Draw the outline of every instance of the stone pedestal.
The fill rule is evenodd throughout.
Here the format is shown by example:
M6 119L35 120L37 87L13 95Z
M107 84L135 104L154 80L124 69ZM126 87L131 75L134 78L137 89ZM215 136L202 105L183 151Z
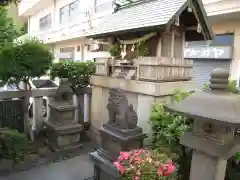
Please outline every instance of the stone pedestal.
M74 114L75 116L75 111L77 108L73 103L73 94L72 90L67 83L67 81L63 79L60 84L59 88L56 93L55 97L50 101L49 106L50 110L50 114L49 121L45 122L47 129L47 142L50 147L55 151L71 149L80 147L80 134L83 129L83 126L79 124L75 121Z
M141 128L137 127L134 129L118 129L116 125L106 124L104 124L102 128L100 130L100 134L102 141L101 143L100 154L105 156L106 157L110 160L114 161L119 156L119 152L122 151L128 151L134 149L141 148L143 147L143 143L144 137Z
M96 180L119 180L120 176L118 171L115 167L112 162L103 157L99 155L98 151L90 153L90 156L94 164L94 176Z
M76 123L71 125L61 126L56 125L50 122L46 122L47 130L47 142L50 147L55 151L64 150L81 147L80 140L80 133L81 133L83 128L82 125Z
M224 180L226 171L227 160L222 159L217 157L214 157L202 152L198 151L194 151L193 153L192 160L190 178L190 180Z
M138 121L136 112L134 111L133 106L128 104L128 100L126 96L124 91L120 89L111 89L109 96L108 103L107 107L109 116L109 122L103 125L100 130L101 144L101 148L94 152L90 154L90 158L91 157L94 163L94 170L95 176L97 180L115 180L119 179L119 175L118 171L114 166L112 162L116 160L120 153L120 151L129 151L132 149L138 149L143 147L143 141L145 136L142 132L141 128L137 127L137 121Z

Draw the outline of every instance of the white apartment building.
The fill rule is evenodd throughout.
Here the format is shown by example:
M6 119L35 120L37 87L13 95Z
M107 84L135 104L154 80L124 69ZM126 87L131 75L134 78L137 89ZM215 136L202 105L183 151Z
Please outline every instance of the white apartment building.
M83 61L92 59L99 56L109 56L109 52L90 52L92 40L85 38L90 33L92 28L97 26L105 16L107 16L114 12L114 0L22 0L19 6L19 13L20 17L28 21L28 33L24 38L34 36L44 41L44 43L49 45L49 49L56 55L56 61L63 59L73 59L76 61ZM193 79L203 84L208 80L210 74L214 68L219 67L230 70L232 79L236 79L239 80L240 74L240 0L202 0L205 6L210 23L215 34L215 39L211 42L201 42L187 43L187 49L184 57L194 59ZM220 52L221 56L216 56L216 51Z
M90 60L96 57L101 56L109 56L108 52L98 52L93 53L89 52L91 48L92 41L84 37L88 34L92 27L97 25L103 16L113 12L114 7L113 0L22 0L19 6L19 16L27 21L28 21L28 34L25 35L19 38L20 39L31 37L35 37L41 40L48 45L50 50L54 53L57 61L63 59L72 59L76 61L81 61Z

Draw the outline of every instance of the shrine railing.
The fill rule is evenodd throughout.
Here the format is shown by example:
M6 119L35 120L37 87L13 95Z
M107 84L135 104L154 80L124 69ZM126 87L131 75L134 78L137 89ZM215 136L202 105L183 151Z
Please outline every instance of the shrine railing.
M139 80L157 82L181 81L191 80L191 70L193 66L193 61L179 58L159 57L138 57L131 62L126 64L127 63L122 64L123 60L115 60L107 58L96 58L96 75L105 76L119 77L127 79Z

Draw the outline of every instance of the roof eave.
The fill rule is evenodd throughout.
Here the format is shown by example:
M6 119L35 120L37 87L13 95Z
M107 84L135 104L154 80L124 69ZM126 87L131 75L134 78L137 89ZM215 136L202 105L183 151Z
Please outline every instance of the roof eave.
M202 2L198 0L189 0L184 3L184 4L176 13L169 21L167 24L167 29L170 30L170 28L174 23L176 19L176 17L178 17L183 13L186 8L188 8L190 1L193 4L194 8L200 8L200 12L199 10L197 10L197 13L201 12L201 14L197 14L202 16L200 20L201 21L200 23L203 29L204 33L205 40L212 40L213 38L213 33L211 28L207 21L207 15ZM195 3L197 3L198 6L197 7Z
M144 27L137 28L131 29L129 29L117 31L108 32L99 34L94 34L86 36L88 38L101 38L109 36L114 36L121 35L127 32L128 33L134 32L145 31L155 31L160 30L166 28L166 26L164 23L163 25L159 25Z

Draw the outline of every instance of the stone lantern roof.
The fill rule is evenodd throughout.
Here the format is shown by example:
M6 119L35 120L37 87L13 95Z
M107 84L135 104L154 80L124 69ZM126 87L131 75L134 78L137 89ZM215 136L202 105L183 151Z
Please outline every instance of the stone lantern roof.
M179 103L170 105L166 105L165 108L168 111L172 111L184 114L186 116L196 119L200 120L217 121L217 123L226 123L230 126L236 127L240 127L240 96L234 94L228 91L228 84L229 72L221 69L215 69L211 75L210 84L210 90L207 91L197 92L192 95Z

